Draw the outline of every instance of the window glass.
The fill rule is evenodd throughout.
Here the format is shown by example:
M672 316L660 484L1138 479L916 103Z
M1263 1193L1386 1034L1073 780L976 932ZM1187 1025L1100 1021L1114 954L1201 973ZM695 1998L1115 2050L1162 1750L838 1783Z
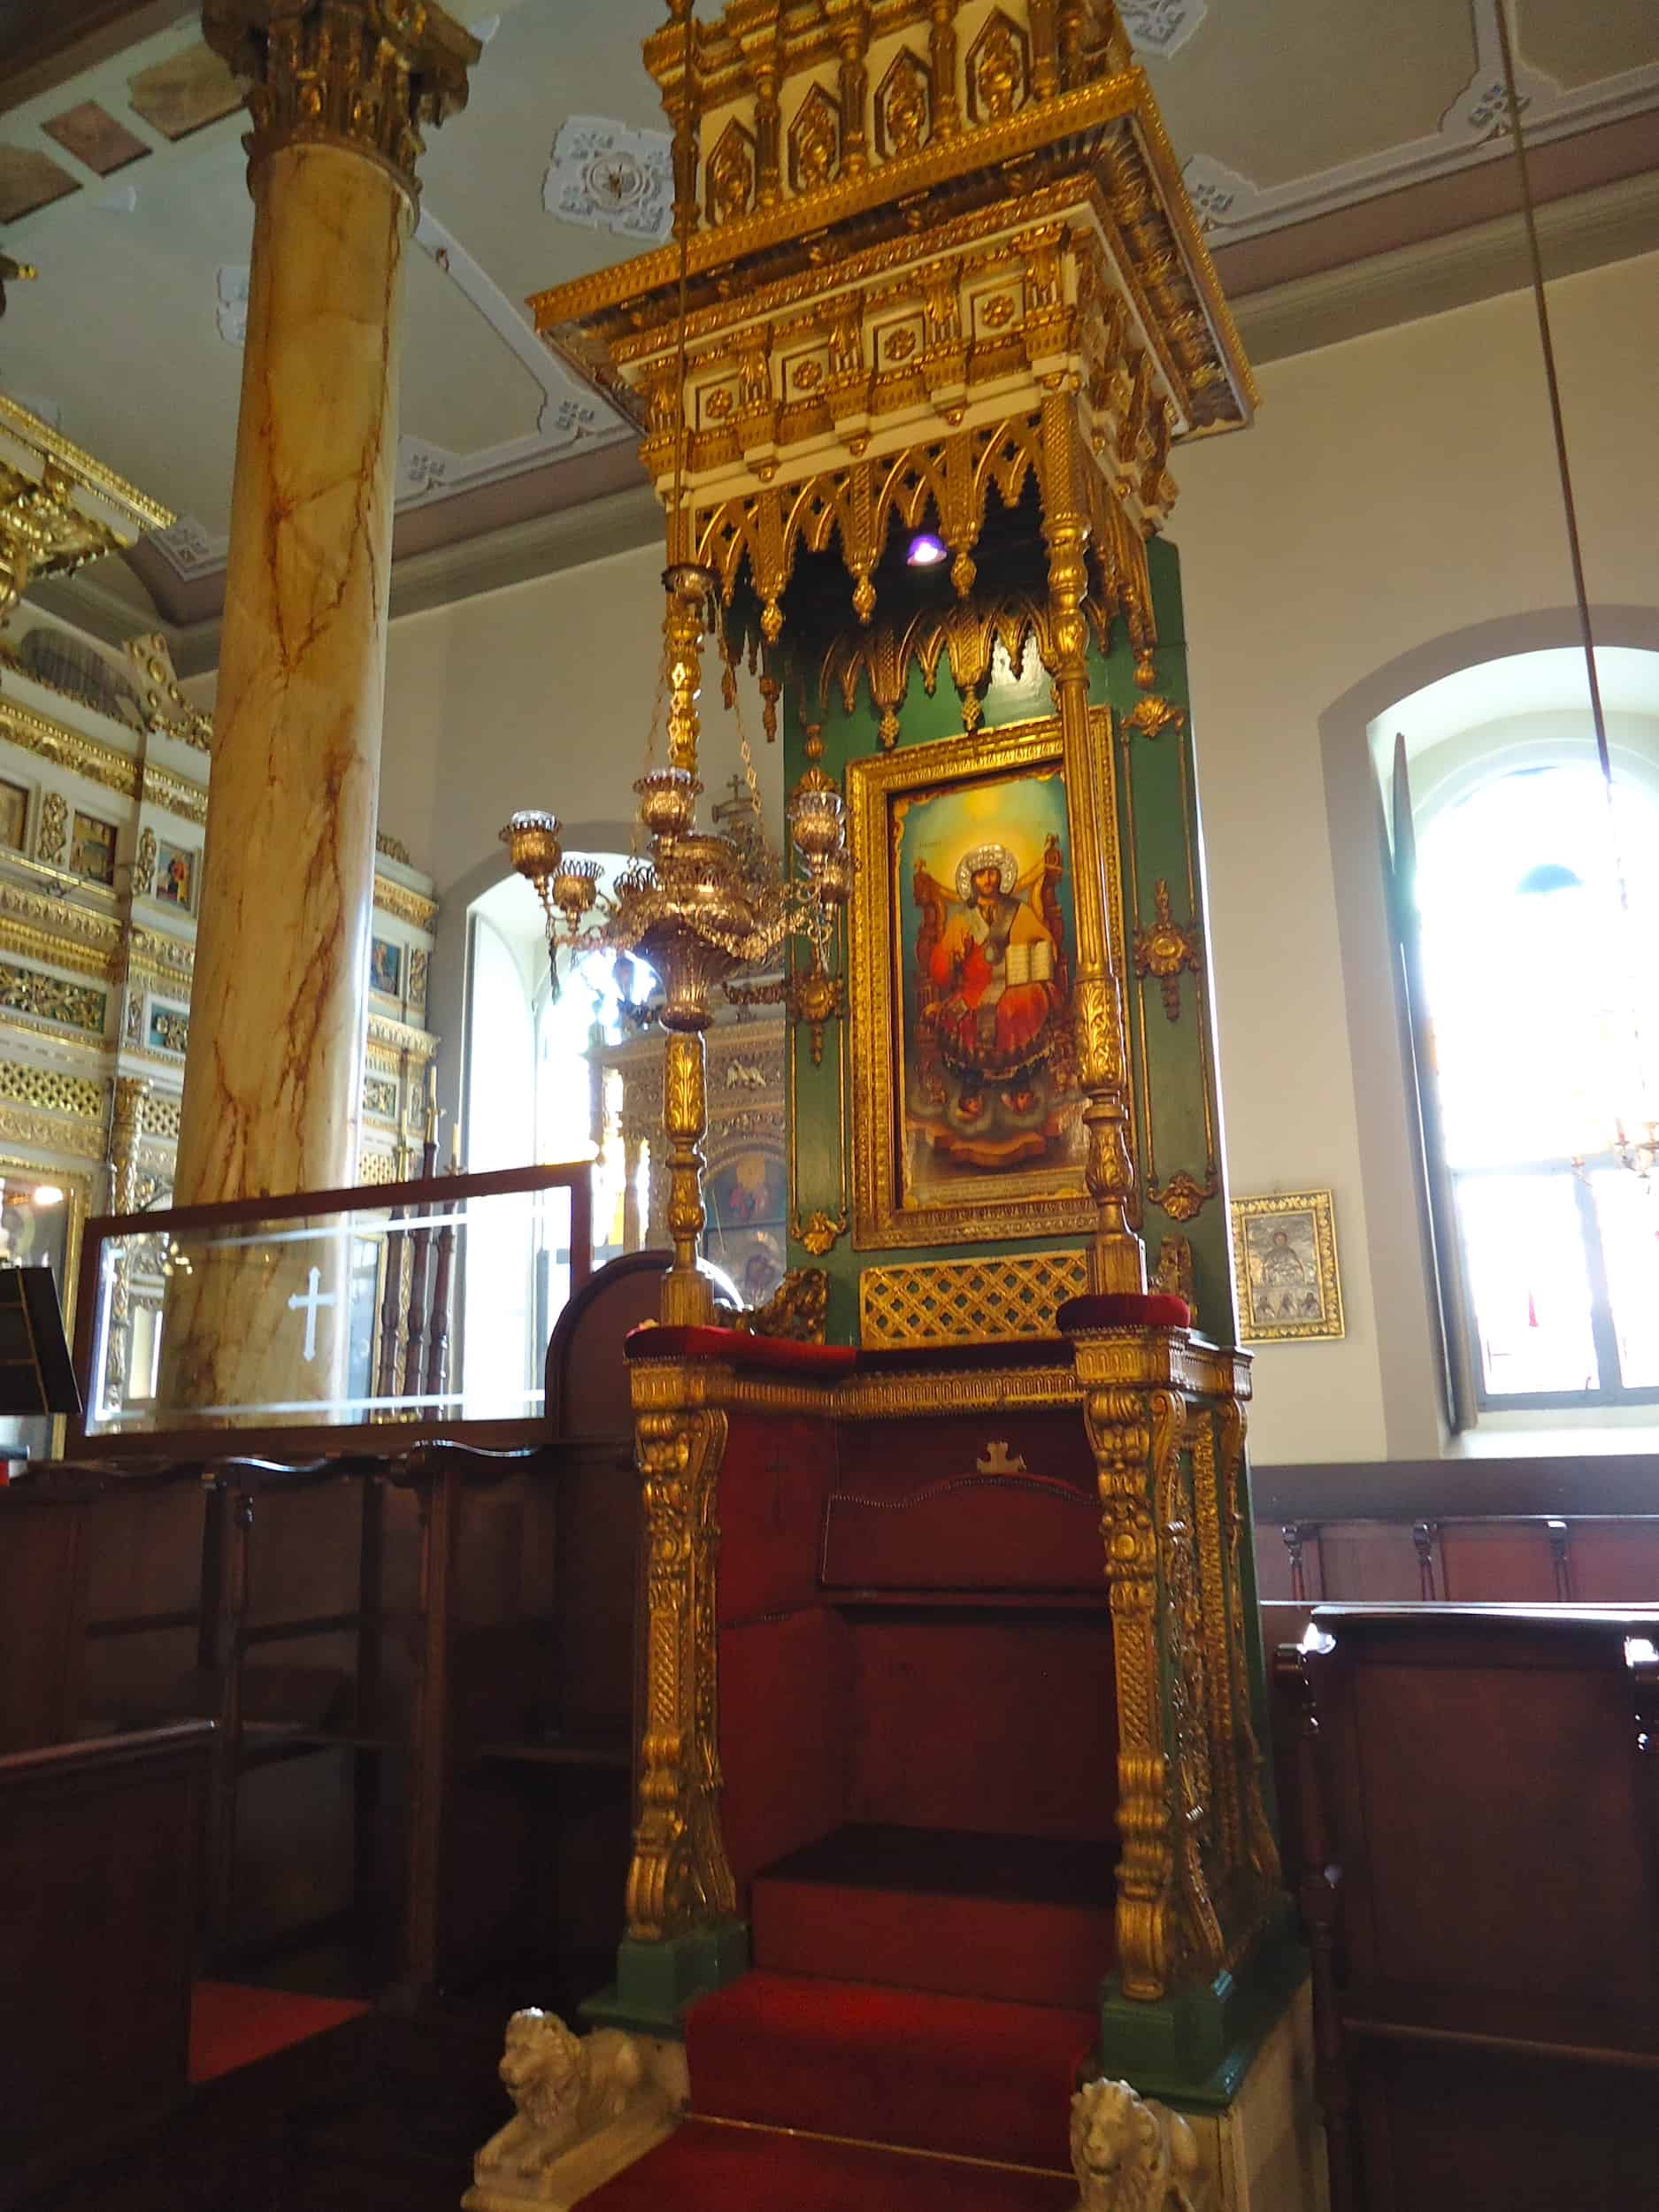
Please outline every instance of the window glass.
M1630 1389L1659 1387L1659 1198L1626 1168L1598 1169L1591 1177L1605 1265L1609 1304L1624 1386Z
M1601 1397L1659 1388L1659 1190L1616 1158L1615 1128L1646 1111L1659 1040L1659 964L1640 950L1659 943L1659 811L1641 792L1618 784L1611 807L1599 772L1590 765L1500 773L1432 822L1419 837L1417 892L1436 1077L1486 1397Z
M1524 772L1498 777L1432 823L1419 842L1418 898L1448 1158L1453 1167L1566 1157L1602 1150L1620 1101L1638 1094L1638 1032L1659 1043L1659 993L1653 967L1636 968L1631 949L1659 932L1659 813L1639 794L1621 792L1617 815L1632 913L1628 927L1620 911L1620 879L1604 788L1598 772L1590 768Z
M1576 1193L1571 1175L1481 1175L1459 1179L1458 1202L1477 1319L1484 1386L1490 1395L1594 1390L1600 1381L1592 1325L1589 1279Z

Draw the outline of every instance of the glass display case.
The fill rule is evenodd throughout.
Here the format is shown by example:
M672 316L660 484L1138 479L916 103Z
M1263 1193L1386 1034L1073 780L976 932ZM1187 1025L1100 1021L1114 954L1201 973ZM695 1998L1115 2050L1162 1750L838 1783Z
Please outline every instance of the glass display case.
M86 1406L81 1442L174 1434L209 1426L259 1432L401 1424L455 1425L524 1420L541 1412L545 1351L554 1320L591 1268L590 1164L583 1162L98 1218L87 1226L76 1310L75 1357Z

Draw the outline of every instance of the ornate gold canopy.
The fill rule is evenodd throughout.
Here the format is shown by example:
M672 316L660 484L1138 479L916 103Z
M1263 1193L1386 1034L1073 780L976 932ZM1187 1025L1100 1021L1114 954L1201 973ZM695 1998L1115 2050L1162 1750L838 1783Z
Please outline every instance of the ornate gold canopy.
M169 527L174 516L17 403L0 395L0 617L4 616L33 579L67 572L102 555L130 546L144 531Z
M689 251L683 393L677 337L678 247L669 246L532 298L538 329L639 422L646 466L668 498L680 404L687 427L681 549L716 572L727 595L746 565L773 638L797 551L838 541L862 620L874 610L872 575L890 527L934 517L965 597L990 485L1010 499L1035 460L1036 418L1045 393L1074 392L1090 534L1104 606L1128 616L1138 649L1153 641L1143 540L1163 525L1176 492L1165 464L1172 443L1248 422L1255 388L1151 96L1108 0L730 0L718 23L695 26L689 74L678 23L647 42L646 58L679 131L693 127L700 182Z

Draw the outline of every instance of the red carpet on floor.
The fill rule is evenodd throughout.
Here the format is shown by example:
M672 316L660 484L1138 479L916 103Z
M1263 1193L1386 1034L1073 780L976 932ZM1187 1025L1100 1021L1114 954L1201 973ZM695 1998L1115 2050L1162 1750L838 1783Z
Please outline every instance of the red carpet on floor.
M1095 2017L1087 2012L947 1996L755 1970L694 2005L686 2023L692 2108L699 2115L1064 2172L1069 2169L1067 2138L1071 2090L1097 2032Z
M1113 1955L1113 1921L1109 1893L1113 1847L1106 1843L858 1824L843 1825L764 1869L753 1879L750 1916L755 1963L764 1970L1040 2007L1090 2010Z
M363 2002L303 1995L280 1990L211 1981L198 1981L193 1987L189 2043L189 2079L199 2085L250 2064L363 2015L370 2008Z
M583 2212L1067 2212L1077 2202L1076 2183L1070 2176L1017 2171L846 2143L718 2124L691 2118L665 2142L583 2200Z

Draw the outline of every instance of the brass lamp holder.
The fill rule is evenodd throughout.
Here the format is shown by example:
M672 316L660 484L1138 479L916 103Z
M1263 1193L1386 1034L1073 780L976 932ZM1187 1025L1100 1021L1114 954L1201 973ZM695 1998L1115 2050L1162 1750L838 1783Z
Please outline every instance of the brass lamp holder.
M668 1226L675 1258L664 1284L663 1320L700 1324L713 1318L712 1286L696 1262L706 1216L701 1194L707 1118L704 1034L712 1021L714 997L741 972L762 969L791 935L805 938L819 1027L839 1003L839 982L827 972L836 913L851 893L842 795L815 761L803 775L787 807L797 872L787 876L760 835L700 829L696 819L701 653L716 580L707 570L682 561L665 571L664 654L669 764L648 767L634 786L639 801L635 856L604 894L597 861L565 853L559 818L543 810L516 812L501 833L516 872L531 883L542 907L556 989L560 956L574 960L602 950L632 956L655 972L661 994L650 1008L665 1033L664 1116L669 1145ZM756 824L760 818L758 787L740 713L737 730Z

